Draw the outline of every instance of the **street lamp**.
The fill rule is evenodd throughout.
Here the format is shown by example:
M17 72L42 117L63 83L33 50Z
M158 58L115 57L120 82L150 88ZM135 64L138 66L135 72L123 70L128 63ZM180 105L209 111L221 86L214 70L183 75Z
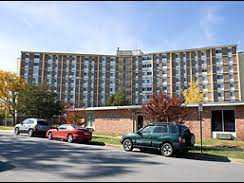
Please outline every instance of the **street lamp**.
M199 117L200 123L200 134L201 148L200 147L201 150L201 154L202 152L202 118L203 104L200 102L198 106Z

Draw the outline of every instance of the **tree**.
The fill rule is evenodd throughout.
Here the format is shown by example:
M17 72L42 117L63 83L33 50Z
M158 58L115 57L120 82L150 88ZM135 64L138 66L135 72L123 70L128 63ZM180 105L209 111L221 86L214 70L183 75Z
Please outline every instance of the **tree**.
M111 106L113 106L115 103L115 94L113 94L110 96L109 97L107 101L106 105Z
M29 85L25 90L21 91L19 95L18 106L18 112L25 116L35 117L38 118L49 119L53 117L55 115L59 115L63 112L64 108L64 104L57 100L56 101L57 96L55 92L50 91L47 85Z
M4 110L7 110L8 113L11 114L11 115L13 119L13 123L15 124L16 118L16 112L17 106L18 94L26 88L27 84L25 81L14 73L0 70L0 105L3 106Z
M197 104L203 101L203 94L201 93L199 88L197 82L193 82L195 81L191 82L189 88L184 91L183 90L183 95L185 99L185 104Z
M107 105L115 106L119 106L128 105L129 102L128 101L126 98L126 95L124 90L120 90L118 91L113 95L110 96L107 101Z
M172 122L183 123L186 118L189 114L189 110L183 105L182 104L184 103L184 99L179 97L174 96L172 97L168 96L162 92L158 93L160 94L153 94L147 103L142 106L142 109L144 114L147 119L151 121L164 122Z
M78 125L84 125L85 123L86 122L81 122L81 119L85 117L80 113L73 111L75 112L70 112L68 115L66 121L67 119L67 123L70 123Z

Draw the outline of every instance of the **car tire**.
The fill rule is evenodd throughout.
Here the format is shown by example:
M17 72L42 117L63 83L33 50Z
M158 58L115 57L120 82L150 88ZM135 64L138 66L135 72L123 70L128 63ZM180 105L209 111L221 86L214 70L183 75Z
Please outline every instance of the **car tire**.
M169 157L173 155L174 151L172 144L171 144L167 142L163 144L160 149L161 150L161 154L166 157Z
M133 144L131 140L132 139L125 139L123 142L123 149L126 151L132 151L133 149Z
M19 135L20 133L19 128L15 128L15 132L14 130L15 134L15 135Z
M73 141L73 137L70 133L67 138L67 142L72 143Z
M48 134L48 139L51 140L53 139L52 134L50 131Z
M140 148L138 149L142 152L145 152L147 150L144 148Z
M33 129L30 129L28 132L28 136L31 137L33 137L34 132Z

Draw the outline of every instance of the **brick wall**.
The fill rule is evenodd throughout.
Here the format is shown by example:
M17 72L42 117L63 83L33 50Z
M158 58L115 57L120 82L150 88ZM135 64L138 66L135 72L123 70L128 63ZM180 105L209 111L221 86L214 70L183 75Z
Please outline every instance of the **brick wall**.
M191 131L191 132L195 134L196 140L200 140L200 124L198 110L197 108L191 108L191 116L186 120L185 125L189 127ZM202 113L202 128L203 140L211 138L211 111L208 109L204 109L204 111Z
M244 106L239 106L241 107L237 107L236 110L236 127L237 139L242 140L244 140Z
M108 111L96 111L95 113L95 117L94 128L96 133L108 134L117 135L127 134L128 133L133 132L133 124L132 113L128 110L112 110Z
M94 111L95 119L93 127L97 133L107 134L120 135L129 133L133 131L133 127L136 127L136 124L133 124L133 113L131 110L123 109L118 110L100 110ZM203 140L209 139L212 137L211 122L211 111L218 109L214 107L205 107L202 116L202 120L203 118L202 124ZM189 127L191 131L195 134L196 140L200 140L200 122L198 116L198 110L195 106L195 108L191 108L191 116L186 120L185 125ZM244 140L244 106L240 106L232 108L236 111L235 112L236 129L237 139ZM149 121L144 121L145 126ZM220 109L226 109L224 107ZM138 113L141 110L137 110Z

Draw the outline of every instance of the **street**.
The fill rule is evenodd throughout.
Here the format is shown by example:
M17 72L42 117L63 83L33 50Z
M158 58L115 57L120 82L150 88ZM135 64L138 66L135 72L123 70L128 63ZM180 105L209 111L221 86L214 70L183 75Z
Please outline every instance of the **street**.
M198 160L187 158L166 158L159 155L151 153L133 152L128 153L121 150L106 146L101 146L78 144L71 144L59 141L50 141L44 138L29 137L24 135L16 136L12 133L0 132L0 181L77 181L244 181L244 165L225 161Z

